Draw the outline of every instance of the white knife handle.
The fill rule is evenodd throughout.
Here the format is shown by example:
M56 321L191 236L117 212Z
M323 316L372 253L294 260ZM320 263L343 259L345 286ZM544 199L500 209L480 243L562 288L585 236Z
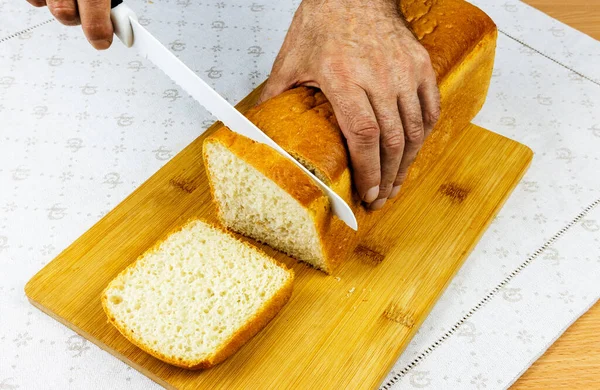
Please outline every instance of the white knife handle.
M120 39L125 46L129 48L133 45L133 30L131 25L130 18L137 21L137 17L134 11L132 10L120 0L111 0L111 19L115 35Z

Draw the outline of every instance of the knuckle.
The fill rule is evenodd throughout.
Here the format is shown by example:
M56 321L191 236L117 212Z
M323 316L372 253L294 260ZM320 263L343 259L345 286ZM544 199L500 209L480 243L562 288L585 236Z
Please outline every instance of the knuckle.
M434 84L437 88L437 74L433 66L434 65L430 63L425 67L424 76L424 80L427 80Z
M423 45L418 42L414 42L414 45L410 49L411 56L410 57L415 66L419 68L430 65L431 63L430 57L428 52Z
M379 137L379 128L376 122L372 119L368 117L358 117L350 121L350 135L354 142L361 144L371 144L377 141Z
M424 131L422 128L416 131L411 131L407 132L406 137L407 141L405 142L415 145L419 147L424 143Z
M78 19L78 14L75 8L60 6L62 7L56 7L51 9L52 14L54 15L57 20L64 24L71 24Z
M408 116L407 121L405 125L405 136L408 142L416 144L422 144L424 140L424 131L422 117L419 115L413 115Z
M384 133L382 137L382 141L381 143L383 148L387 150L392 152L399 151L403 150L405 142L403 134L399 131L389 131Z
M424 47L420 46L420 49L416 52L417 58L418 63L420 66L431 67L431 61L429 53Z

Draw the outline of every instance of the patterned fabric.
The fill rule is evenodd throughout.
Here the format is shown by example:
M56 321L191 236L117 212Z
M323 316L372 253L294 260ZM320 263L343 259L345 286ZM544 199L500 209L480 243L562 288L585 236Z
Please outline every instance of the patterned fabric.
M46 9L31 8L25 1L0 0L0 253L0 389L84 388L89 389L145 389L159 386L30 305L22 292L26 281L210 125L214 119L151 64L117 42L108 52L94 52L77 28L66 28L52 20ZM536 152L532 166L383 384L384 388L460 388L490 389L507 387L572 322L600 297L600 284L600 74L600 43L518 2L480 1L478 5L492 16L500 28L496 65L487 103L475 123L527 144ZM299 1L208 1L175 0L155 2L128 0L143 25L231 102L237 102L265 79Z

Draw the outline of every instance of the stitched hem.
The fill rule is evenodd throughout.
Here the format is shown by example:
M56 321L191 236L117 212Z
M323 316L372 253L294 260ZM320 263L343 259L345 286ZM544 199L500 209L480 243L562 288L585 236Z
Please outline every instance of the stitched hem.
M17 37L23 34L42 26L47 24L55 20L53 18L29 27L25 29L19 31L7 36L0 38L0 43L4 42Z
M548 59L562 67L567 69L583 78L584 79L589 81L599 86L600 86L600 82L599 82L592 78L587 76L576 70L551 57L529 45L517 38L500 29L497 30L507 37L513 40L530 49L540 55Z
M445 333L421 353L379 389L388 390L436 349L445 341L450 337L470 318L481 308L494 297L508 284L547 249L583 218L592 210L600 204L600 197L589 205L564 227L555 234L539 248L526 260L516 268L473 307Z

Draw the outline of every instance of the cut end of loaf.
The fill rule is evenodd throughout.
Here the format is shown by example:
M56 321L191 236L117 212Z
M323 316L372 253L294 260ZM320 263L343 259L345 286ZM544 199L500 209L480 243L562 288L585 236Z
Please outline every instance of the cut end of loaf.
M169 363L186 368L207 368L223 360L266 325L287 301L291 293L293 273L281 266L261 251L206 223L196 220L190 222L178 231L170 235L160 244L146 253L113 280L105 290L102 298L103 306L110 320L125 337L150 354Z
M215 139L208 139L204 144L204 155L214 199L217 205L222 223L233 230L267 244L295 258L302 260L323 271L330 272L321 247L321 243L310 208L304 207L286 191Z

